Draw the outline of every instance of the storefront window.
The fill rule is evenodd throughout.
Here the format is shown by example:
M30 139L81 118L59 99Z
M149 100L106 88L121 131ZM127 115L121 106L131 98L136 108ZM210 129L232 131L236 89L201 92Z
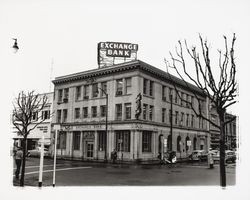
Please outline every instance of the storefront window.
M152 132L148 131L143 131L142 136L142 152L151 152L152 140Z
M105 131L98 131L98 150L100 151L104 151L105 149L106 133Z
M130 131L117 131L115 136L117 137L115 139L116 143L116 147L117 151L130 152Z
M80 131L76 131L78 132L73 132L73 149L76 150L80 150L80 135L81 135Z

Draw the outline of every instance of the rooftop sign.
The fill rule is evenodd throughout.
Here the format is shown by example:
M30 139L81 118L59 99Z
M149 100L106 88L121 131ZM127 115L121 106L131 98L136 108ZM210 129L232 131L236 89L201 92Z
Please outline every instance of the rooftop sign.
M114 62L120 60L125 61L135 60L137 56L138 45L136 44L129 43L113 42L101 42L99 43L98 44L98 62L99 68L109 66L117 63Z

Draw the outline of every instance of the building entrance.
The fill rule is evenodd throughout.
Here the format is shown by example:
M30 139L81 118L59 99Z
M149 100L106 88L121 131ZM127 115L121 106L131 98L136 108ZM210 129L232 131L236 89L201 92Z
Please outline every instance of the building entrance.
M94 142L87 141L86 144L86 158L91 159L93 158L94 146Z

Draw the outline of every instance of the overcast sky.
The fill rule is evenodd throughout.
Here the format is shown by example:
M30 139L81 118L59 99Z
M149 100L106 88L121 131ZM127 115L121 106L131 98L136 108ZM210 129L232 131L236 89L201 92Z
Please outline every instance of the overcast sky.
M164 57L169 58L169 51L173 51L179 40L187 39L189 45L198 44L198 33L208 40L213 55L217 55L217 49L223 49L223 34L231 39L234 32L237 38L235 49L236 62L240 84L240 95L249 90L244 81L246 77L246 70L248 66L250 28L249 30L250 4L248 0L215 0L199 1L192 0L188 1L148 0L141 1L131 0L122 1L108 0L103 1L93 0L88 1L50 0L24 0L20 1L0 0L0 61L1 69L5 71L1 76L1 85L5 87L8 98L6 104L21 90L35 90L39 92L47 92L52 90L51 80L58 76L97 68L97 43L103 41L128 42L139 44L138 59L139 59L165 71ZM11 38L17 38L20 49L18 53L14 54L11 48L14 42ZM238 115L239 110L235 107L231 110ZM249 97L247 96L240 102L249 101Z

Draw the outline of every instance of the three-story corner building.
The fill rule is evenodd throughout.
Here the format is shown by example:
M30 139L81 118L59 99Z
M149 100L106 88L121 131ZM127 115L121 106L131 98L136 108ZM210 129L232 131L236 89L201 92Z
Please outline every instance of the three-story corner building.
M198 103L193 94L194 91L202 103L202 110L207 115L207 104L206 99L196 87L190 85L193 91L190 91L181 80L173 76L169 79L169 74L139 60L129 62L115 65L109 67L101 68L55 78L54 82L54 96L53 111L55 114L52 121L52 130L55 125L60 125L60 130L57 143L57 154L69 158L87 160L103 160L105 157L105 148L107 153L107 158L109 161L111 157L111 153L115 148L118 152L118 158L124 161L149 160L156 160L158 155L165 148L171 148L177 152L177 158L185 158L195 150L201 149L208 150L210 140L207 123L201 119L197 118L195 114L186 102L180 100L179 96L175 92L174 86L170 83L174 81L179 93L181 97L192 103L194 107L198 108ZM171 115L172 117L172 133L173 139L171 144ZM106 131L106 110L107 112L107 134ZM172 116L171 113L171 97L172 99Z

